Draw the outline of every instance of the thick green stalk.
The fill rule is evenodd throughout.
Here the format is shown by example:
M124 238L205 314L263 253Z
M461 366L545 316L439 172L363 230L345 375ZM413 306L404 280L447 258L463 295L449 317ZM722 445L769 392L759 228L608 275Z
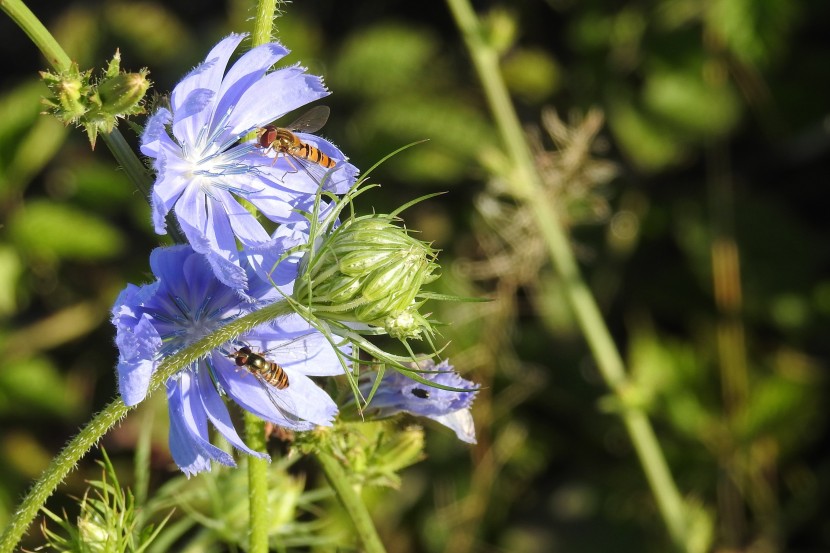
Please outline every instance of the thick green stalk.
M344 469L335 457L323 449L318 449L315 454L328 480L352 522L363 545L363 550L367 553L385 553L384 547L377 533L368 510L365 505L360 494L352 486Z
M533 158L500 72L498 53L487 41L483 29L468 0L446 0L463 36L477 71L502 139L517 175L510 182L515 196L531 209L540 232L545 240L551 260L562 282L563 289L606 383L627 407L620 414L640 460L662 516L673 541L678 549L685 550L687 528L682 501L651 425L642 410L625 401L628 385L623 362L592 294L582 278L568 240L553 206L537 199L544 197L542 182L533 162Z
M248 455L247 461L248 465L249 505L249 545L248 552L253 553L268 553L268 543L269 511L268 500L268 460ZM266 442L263 421L253 414L245 411L244 416L247 446L256 451L266 451Z

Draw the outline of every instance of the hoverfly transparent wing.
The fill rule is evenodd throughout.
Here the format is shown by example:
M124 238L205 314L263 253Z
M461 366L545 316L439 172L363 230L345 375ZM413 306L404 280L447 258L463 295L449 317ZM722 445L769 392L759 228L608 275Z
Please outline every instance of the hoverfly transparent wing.
M313 425L296 415L297 409L287 389L291 386L291 379L289 375L286 389L279 389L257 370L246 364L236 367L236 371L242 371L242 378L253 378L257 383L279 415L284 419L287 427L296 430L310 429ZM260 351L243 343L235 344L238 352L242 347L248 347L254 354L262 357L269 362L279 362L268 354L274 351L281 351L287 348L291 348L294 343L298 347L302 347L301 341L310 334L304 334L268 350ZM228 352L222 352L227 358L234 358L234 353ZM280 364L280 369L284 371Z
M309 345L308 341L315 335L315 332L307 332L287 340L283 341L271 347L260 352L260 355L267 355L276 353L276 355L284 359L292 360L300 358L306 358L309 354Z
M285 390L280 390L266 380L260 373L251 371L251 375L255 378L267 396L269 400L283 418L288 423L287 427L293 430L301 430L313 427L314 425L305 421L296 415L296 409L294 403ZM274 424L280 424L279 422Z
M291 131L314 133L322 128L326 123L330 113L330 108L327 106L320 105L311 108L290 124L283 127Z

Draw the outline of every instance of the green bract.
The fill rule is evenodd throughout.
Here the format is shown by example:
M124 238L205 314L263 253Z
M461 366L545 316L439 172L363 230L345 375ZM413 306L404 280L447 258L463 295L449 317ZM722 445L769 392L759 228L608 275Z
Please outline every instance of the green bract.
M346 322L358 322L384 328L391 336L402 338L416 338L427 325L425 319L417 311L423 302L418 299L421 287L437 278L436 251L428 244L414 238L404 229L395 225L391 216L373 215L348 220L329 235L307 260L305 269L295 290L295 297L299 302L312 308L316 315Z
M66 124L72 123L85 128L93 148L95 144L98 132L111 132L116 125L119 117L139 114L144 112L142 101L151 83L147 78L148 71L144 68L137 73L120 72L120 54L117 50L103 76L96 84L92 82L91 71L81 72L74 62L69 70L60 73L42 72L41 76L53 95L43 100L49 112Z

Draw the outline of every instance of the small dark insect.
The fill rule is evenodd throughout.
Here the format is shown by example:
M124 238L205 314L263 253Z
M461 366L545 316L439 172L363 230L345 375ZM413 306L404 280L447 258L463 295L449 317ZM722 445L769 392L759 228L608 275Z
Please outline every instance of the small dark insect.
M412 394L417 397L421 399L426 399L430 397L429 391L425 390L421 388L413 388L411 391Z

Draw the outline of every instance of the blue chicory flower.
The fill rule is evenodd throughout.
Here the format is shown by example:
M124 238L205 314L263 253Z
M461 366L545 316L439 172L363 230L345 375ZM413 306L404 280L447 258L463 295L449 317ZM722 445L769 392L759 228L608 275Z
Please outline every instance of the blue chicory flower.
M368 410L373 411L380 417L388 417L402 412L429 418L453 430L459 439L468 443L476 443L474 423L470 410L477 391L475 383L460 377L446 359L437 365L431 360L423 362L417 367L418 375L427 381L443 386L464 390L465 391L451 391L423 384L398 371L388 369L384 374L376 392L369 403ZM366 396L371 389L374 382L364 380L361 384L361 392Z
M170 110L162 108L149 118L142 137L141 151L152 159L157 178L152 191L153 220L157 234L166 234L166 216L172 209L193 250L205 255L219 280L230 287L241 289L247 284L237 243L263 251L269 247L279 248L261 224L237 199L242 198L260 210L265 217L277 223L300 221L303 217L298 210L310 211L321 180L308 171L299 170L295 162L257 145L255 140L244 141L245 136L292 111L329 94L319 77L308 74L298 65L267 71L289 51L278 43L261 45L245 53L225 71L231 56L246 35L232 34L218 43L199 66L194 69L174 88L170 97ZM325 175L325 189L338 194L345 193L354 182L357 170L334 145L319 137L297 132L298 137L330 156L338 164Z
M170 422L170 449L176 463L188 476L209 469L211 460L235 467L233 457L209 442L208 421L235 447L251 455L268 457L248 448L235 430L221 395L225 394L242 407L263 419L293 430L308 430L318 425L330 426L337 411L336 403L308 377L343 374L338 352L325 339L296 314L257 327L192 364L167 382ZM274 287L264 286L257 288L266 295L259 297L244 297L215 278L206 258L186 245L155 249L149 261L157 281L143 286L128 285L113 306L112 320L117 329L116 342L120 352L118 370L120 392L126 405L135 405L144 399L152 375L162 360L257 306L275 293ZM247 346L271 362L278 362L288 377L288 386L281 390L260 378L245 366L237 366L233 353Z

